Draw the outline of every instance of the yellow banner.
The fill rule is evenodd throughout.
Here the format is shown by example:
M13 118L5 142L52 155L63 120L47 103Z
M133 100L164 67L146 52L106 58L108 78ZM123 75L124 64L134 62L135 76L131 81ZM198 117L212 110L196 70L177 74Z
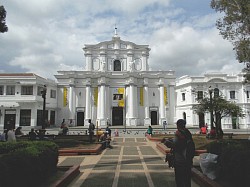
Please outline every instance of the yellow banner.
M97 105L98 101L98 87L94 88L94 106L97 106L98 104Z
M120 107L124 107L124 102L125 104L124 100L124 96L125 90L124 88L118 88L118 94L122 94L122 99L118 100L118 106Z
M143 87L141 87L140 90L140 106L143 106L144 104L144 100L143 95L144 91L143 93Z
M68 100L67 95L68 97L67 88L64 87L63 90L63 107L66 107L68 104Z
M165 86L164 89L164 101L165 107L168 103L167 92L167 88Z

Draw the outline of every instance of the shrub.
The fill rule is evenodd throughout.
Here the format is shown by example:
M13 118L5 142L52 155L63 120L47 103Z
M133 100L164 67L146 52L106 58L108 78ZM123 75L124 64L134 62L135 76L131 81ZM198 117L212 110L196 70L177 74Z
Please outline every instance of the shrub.
M221 169L221 173L222 177L231 182L236 184L239 183L244 184L250 177L250 141L246 140L221 140L214 142L210 143L207 147L208 152L219 155L219 162L218 162Z
M0 147L5 147L5 154L1 154L0 166L1 170L0 171L0 177L1 185L6 186L35 186L41 183L56 172L57 168L58 156L58 150L57 145L51 142L42 141L38 142L25 142L3 143L7 145L0 145ZM17 147L20 145L22 147Z

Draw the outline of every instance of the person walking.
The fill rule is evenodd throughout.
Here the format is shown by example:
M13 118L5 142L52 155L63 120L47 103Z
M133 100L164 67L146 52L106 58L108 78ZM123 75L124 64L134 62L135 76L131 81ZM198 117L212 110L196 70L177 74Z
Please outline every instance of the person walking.
M89 129L88 127L89 135L89 142L92 143L93 143L93 138L95 126L94 125L91 121L91 119L88 120L89 124Z
M174 155L174 164L175 176L176 186L179 187L191 187L191 171L195 149L192 137L192 135L189 130L185 127L187 122L183 119L178 119L176 125L177 123L177 130L174 137L173 141L165 140L163 141L166 146L172 149L173 149Z

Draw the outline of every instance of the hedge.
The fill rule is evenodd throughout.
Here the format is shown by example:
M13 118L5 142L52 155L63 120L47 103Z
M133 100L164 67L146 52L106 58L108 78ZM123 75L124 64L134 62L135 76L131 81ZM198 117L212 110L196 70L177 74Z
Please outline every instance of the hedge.
M0 159L0 180L1 185L8 187L13 186L25 186L30 187L37 186L42 183L51 176L57 171L58 155L58 149L57 145L52 142L42 141L26 142L9 142L0 143L0 148L1 152Z
M221 177L231 182L236 185L241 183L243 187L246 183L246 187L250 177L250 141L248 140L221 140L219 141L211 142L207 147L208 152L219 155L219 159L218 162L219 166L221 169Z

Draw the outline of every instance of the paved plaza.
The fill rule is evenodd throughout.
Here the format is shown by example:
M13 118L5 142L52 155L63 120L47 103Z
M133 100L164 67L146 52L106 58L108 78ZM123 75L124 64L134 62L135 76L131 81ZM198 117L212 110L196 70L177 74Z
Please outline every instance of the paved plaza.
M161 152L156 149L156 143L148 140L144 137L139 137L118 137L113 138L112 143L113 148L104 150L100 155L67 156L59 156L59 166L66 166L75 164L80 165L80 173L77 178L72 181L69 186L72 187L139 187L175 187L174 170L169 168L164 161L165 156ZM198 187L199 185L192 181L192 187Z

